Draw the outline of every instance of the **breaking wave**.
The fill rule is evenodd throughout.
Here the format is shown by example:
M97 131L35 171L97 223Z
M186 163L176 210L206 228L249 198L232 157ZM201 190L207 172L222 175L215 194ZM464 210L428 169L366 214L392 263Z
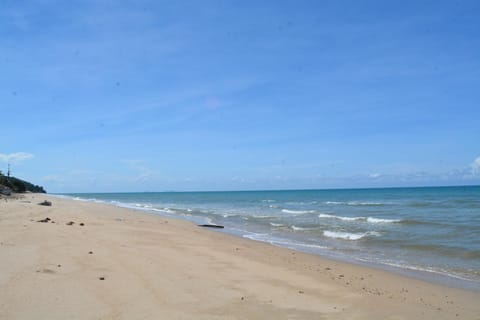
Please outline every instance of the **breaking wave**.
M317 211L313 210L294 210L282 209L281 211L285 213L296 214L301 214L314 213Z
M339 239L350 240L359 240L365 237L372 236L379 236L381 235L377 232L354 233L342 232L332 231L326 230L322 234L326 237Z
M396 219L388 219L369 217L349 217L341 216L326 214L319 214L318 218L327 218L336 219L344 221L364 221L370 223L397 223L402 222L402 220Z

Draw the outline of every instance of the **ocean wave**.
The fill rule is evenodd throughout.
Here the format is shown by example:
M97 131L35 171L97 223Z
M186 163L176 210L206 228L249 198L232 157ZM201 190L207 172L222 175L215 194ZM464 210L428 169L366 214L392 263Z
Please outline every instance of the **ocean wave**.
M349 217L339 216L327 214L319 214L318 218L328 218L337 219L345 221L352 221L365 220L365 217Z
M239 214L235 214L231 213L233 214L225 213L227 214L222 214L223 219L224 218L237 217L239 216Z
M175 214L176 212L176 211L169 208L150 208L152 209L147 209L149 210L159 212L167 213L171 214Z
M334 238L348 240L353 240L353 241L362 239L362 238L370 236L380 236L380 233L376 232L371 232L359 233L355 233L341 232L325 230L324 232L323 230L323 234L325 237Z
M303 243L301 242L291 241L287 239L274 237L270 234L266 233L251 233L247 234L244 234L243 237L253 240L258 241L269 243L273 245L296 249L308 248L309 249L328 249L328 247L315 244Z
M344 204L344 202L330 201L326 201L325 204L334 205L339 205Z
M347 205L352 206L381 206L385 205L385 203L377 202L363 202L355 201L354 201L347 202Z
M326 218L337 219L345 221L363 221L371 223L397 223L402 222L402 220L396 219L372 218L374 217L351 217L339 216L327 214L319 214L318 218Z
M275 216L267 215L251 215L251 217L258 219L264 219L275 218Z
M300 214L315 213L315 210L296 210L282 209L281 211L285 213L296 214Z
M386 203L378 202L370 202L352 201L345 202L337 201L326 201L325 204L330 205L338 205L357 206L382 206L386 205Z
M313 230L310 228L298 227L294 225L293 225L289 227L291 228L291 229L295 231L300 231Z
M274 227L280 227L284 226L284 224L278 223L276 223L270 222L270 225Z
M367 217L366 221L372 223L398 223L403 221L399 219L387 219L379 218Z

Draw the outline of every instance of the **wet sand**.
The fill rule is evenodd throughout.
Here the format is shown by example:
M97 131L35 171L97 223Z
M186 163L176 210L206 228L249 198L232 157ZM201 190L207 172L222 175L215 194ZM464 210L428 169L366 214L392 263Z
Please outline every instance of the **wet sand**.
M213 230L199 227L187 221L167 219L138 211L100 204L76 201L35 194L26 194L23 198L0 200L0 319L480 319L480 293L442 286L379 270L335 261L217 232ZM37 205L44 200L52 201L52 206Z

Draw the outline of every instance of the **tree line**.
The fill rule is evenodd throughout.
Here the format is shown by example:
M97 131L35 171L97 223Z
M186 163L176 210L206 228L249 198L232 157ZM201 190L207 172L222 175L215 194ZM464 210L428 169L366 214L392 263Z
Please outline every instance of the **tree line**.
M30 192L39 193L46 193L45 189L41 186L35 185L31 183L15 177L11 176L5 176L0 170L0 185L10 188L13 192L18 193Z

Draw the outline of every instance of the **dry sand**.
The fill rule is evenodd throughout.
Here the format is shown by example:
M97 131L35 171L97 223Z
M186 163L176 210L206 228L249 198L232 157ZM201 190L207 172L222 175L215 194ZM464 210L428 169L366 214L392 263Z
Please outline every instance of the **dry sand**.
M337 262L311 255L231 236L196 226L186 221L173 220L137 211L99 204L60 199L43 195L28 194L19 199L0 199L0 319L480 319L480 293L445 287L369 268ZM37 205L46 198L54 204L50 207ZM47 217L55 222L36 222Z

